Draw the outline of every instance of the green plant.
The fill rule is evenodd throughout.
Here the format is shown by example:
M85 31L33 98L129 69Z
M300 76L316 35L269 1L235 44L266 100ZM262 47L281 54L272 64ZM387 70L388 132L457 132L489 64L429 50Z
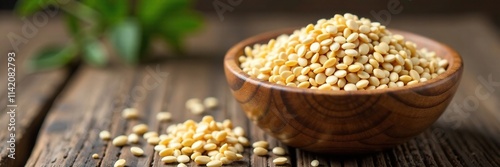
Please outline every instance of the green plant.
M61 67L80 57L83 61L93 65L100 66L107 64L108 60L108 53L103 41L107 39L118 56L128 63L134 64L145 58L150 43L153 38L160 38L167 42L176 54L182 53L182 45L184 37L201 26L202 20L201 16L191 8L192 5L190 0L83 0L79 1L71 0L20 0L15 8L20 15L25 16L32 14L40 10L44 10L50 7L58 8L64 16L67 28L72 37L72 42L63 47L47 47L41 51L31 59L30 67L34 70L56 68Z

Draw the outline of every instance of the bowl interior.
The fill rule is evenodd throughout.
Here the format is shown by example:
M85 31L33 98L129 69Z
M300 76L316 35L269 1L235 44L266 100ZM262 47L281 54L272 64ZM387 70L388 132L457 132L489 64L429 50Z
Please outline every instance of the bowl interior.
M247 46L252 46L258 43L266 43L270 40L282 34L290 34L295 30L290 28L286 29L264 33L254 36L240 42L234 46L226 53L224 63L225 67L240 78L244 78L248 82L266 87L277 89L281 89L294 92L297 91L304 93L324 94L335 95L342 95L349 94L353 95L358 94L378 94L408 89L424 89L426 85L432 84L449 77L454 74L462 70L463 66L462 59L459 54L448 46L444 44L423 36L408 32L392 29L388 29L394 34L404 35L405 39L416 43L417 45L417 49L426 48L430 51L434 51L440 57L448 60L449 64L445 73L441 74L437 77L426 82L408 86L392 88L380 89L365 91L325 91L310 89L304 89L280 85L266 81L259 80L255 78L252 78L241 69L239 65L238 57L244 54L244 48Z

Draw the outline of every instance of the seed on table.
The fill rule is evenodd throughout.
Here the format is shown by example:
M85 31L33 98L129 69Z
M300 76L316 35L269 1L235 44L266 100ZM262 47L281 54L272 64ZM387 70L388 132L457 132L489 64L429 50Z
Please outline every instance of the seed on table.
M286 153L285 149L281 147L274 147L272 150L273 154L278 155L285 155Z
M147 143L153 145L157 145L160 141L159 137L152 136L154 137L151 137L147 139Z
M237 159L238 160L240 160L244 158L243 155L238 153L237 155L236 153Z
M218 167L222 166L222 162L218 160L213 160L209 162L205 165L208 167Z
M154 150L159 152L167 148L166 147L165 145L156 145L154 148Z
M194 140L190 138L188 138L184 139L181 143L181 145L187 147L191 147L194 143L195 141Z
M217 145L213 143L209 143L205 145L204 144L203 148L208 151L213 150L217 148Z
M125 167L126 163L126 160L124 159L120 159L118 160L114 163L114 167Z
M100 156L96 153L92 154L92 156L93 159L98 159L99 157Z
M227 165L232 163L233 161L228 159L227 157L224 157L220 158L220 160L221 161L223 165Z
M316 167L319 166L319 161L317 160L312 160L310 164L311 164L312 167Z
M253 151L254 153L255 154L259 156L263 156L267 155L268 151L267 149L260 147L255 147Z
M110 140L111 139L111 135L109 131L103 130L105 131L101 131L99 134L99 137L103 140Z
M352 73L358 72L361 68L361 66L357 64L353 64L353 65L348 66L348 71L350 72L354 72Z
M237 157L235 152L229 151L225 151L224 154L224 156L228 158L228 159L232 161L237 160Z
M354 20L353 20L350 19L346 21L346 24L348 28L354 31L357 31L359 26L358 25Z
M133 108L127 108L123 110L122 113L122 117L126 119L135 119L139 117L139 113L138 113L137 109Z
M129 135L128 138L128 143L130 143L135 144L139 142L139 136L137 134L133 133Z
M246 137L240 136L237 138L239 143L240 143L244 146L249 146L249 144L250 144L248 139Z
M181 149L181 153L187 155L191 154L192 152L193 154L193 149L189 147L184 147Z
M189 108L187 109L192 108L190 107L194 104L200 104L201 102L201 100L197 98L190 98L192 99L188 99L185 104L186 108Z
M162 157L166 156L170 156L173 155L174 151L174 148L166 148L162 150L159 152L160 157L161 156Z
M196 104L191 105L190 109L193 114L198 115L202 114L205 110L205 108L203 104L199 103L194 103Z
M209 163L211 161L210 157L206 156L199 156L194 159L194 160L196 164L204 165L205 164Z
M199 150L201 147L202 149L205 144L204 141L199 140L199 141L194 142L191 146L191 148L195 150Z
M143 138L146 139L153 137L158 137L158 133L153 131L148 132L144 133Z
M182 163L186 163L190 161L190 157L186 155L181 155L177 157L177 162Z
M174 156L166 156L162 158L161 161L165 163L172 163L177 162L177 158Z
M214 97L209 97L205 98L203 102L205 107L209 109L212 109L217 107L218 105L218 99Z
M275 165L283 165L287 163L288 159L284 157L281 157L274 159L273 162Z
M254 142L252 145L252 147L255 147L253 148L257 147L268 148L269 143L266 141L256 141L258 142Z
M130 150L133 155L137 156L141 156L145 153L144 152L141 148L137 147L131 147Z
M234 128L233 131L235 134L235 135L240 136L244 136L245 134L245 130L241 127L238 126Z
M156 115L156 119L161 122L165 122L171 120L172 114L169 112L160 112Z
M202 154L201 152L193 152L195 153L191 154L190 158L193 160L194 160L198 157L203 155Z
M148 130L148 126L145 124L137 124L139 125L135 125L132 129L132 131L136 134L141 135L147 132Z
M120 135L120 136L115 137L112 142L113 145L118 147L126 145L128 141L128 137L124 135Z
M220 142L221 141L225 140L227 136L227 132L226 131L222 131L218 133L217 132L216 136L214 136L216 140Z
M176 166L179 167L187 167L187 165L183 163L180 163Z

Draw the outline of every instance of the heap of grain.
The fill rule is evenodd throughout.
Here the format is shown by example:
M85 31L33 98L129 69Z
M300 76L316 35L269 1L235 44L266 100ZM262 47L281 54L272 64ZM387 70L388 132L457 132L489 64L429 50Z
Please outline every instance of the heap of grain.
M267 44L256 44L252 47L247 46L244 51L244 55L239 57L240 65L243 71L255 78L286 86L325 90L344 90L348 91L380 89L411 85L430 80L445 72L448 64L447 60L441 58L424 48L418 50L414 42L408 41L401 35L393 34L378 22L372 22L368 19L359 17L348 13L343 15L336 15L330 19L320 19L315 25L310 24L305 27L295 31L290 35L281 35L275 39L271 39Z

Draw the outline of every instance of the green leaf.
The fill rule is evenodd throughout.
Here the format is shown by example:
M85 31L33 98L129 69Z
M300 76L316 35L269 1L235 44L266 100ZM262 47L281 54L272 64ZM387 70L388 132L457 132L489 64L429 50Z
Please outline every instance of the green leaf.
M83 2L90 7L97 11L100 15L101 16L97 18L100 19L101 24L108 25L114 25L119 23L125 20L126 16L127 16L130 4L129 5L129 0L84 0Z
M77 37L77 35L80 31L80 25L79 21L76 17L72 15L67 14L65 15L66 21L66 25L69 32L73 37Z
M107 57L106 50L104 46L99 40L93 39L89 39L87 40L86 40L82 49L83 49L83 55L84 61L92 65L97 66L104 66L107 62Z
M30 58L29 65L30 71L35 71L53 69L62 67L66 65L71 62L71 60L75 58L77 54L77 50L74 46L71 46L67 47L63 47L65 48L57 47L53 47L47 48L43 50L36 55L31 59Z
M183 50L182 43L183 45L183 38L190 33L195 30L196 30L202 26L202 18L195 13L186 11L186 12L174 16L164 20L161 25L161 29L160 31L162 35L169 43L175 52L182 54Z
M174 34L178 34L179 36L183 36L190 32L196 30L201 27L202 23L202 19L200 16L193 12L185 11L187 12L180 13L174 16L170 17L169 17L163 21L161 26L162 30L163 33Z
M32 14L37 11L44 8L48 7L48 6L53 4L57 4L56 0L21 0L16 3L16 10L20 15L25 16Z
M191 4L191 0L141 0L143 1L138 1L137 14L140 21L148 28L149 28L164 19L168 16L179 12L189 8Z
M113 44L114 48L119 55L129 63L135 63L138 61L140 45L141 41L141 31L139 25L134 19L130 19L125 21L113 28L110 34L111 43Z

